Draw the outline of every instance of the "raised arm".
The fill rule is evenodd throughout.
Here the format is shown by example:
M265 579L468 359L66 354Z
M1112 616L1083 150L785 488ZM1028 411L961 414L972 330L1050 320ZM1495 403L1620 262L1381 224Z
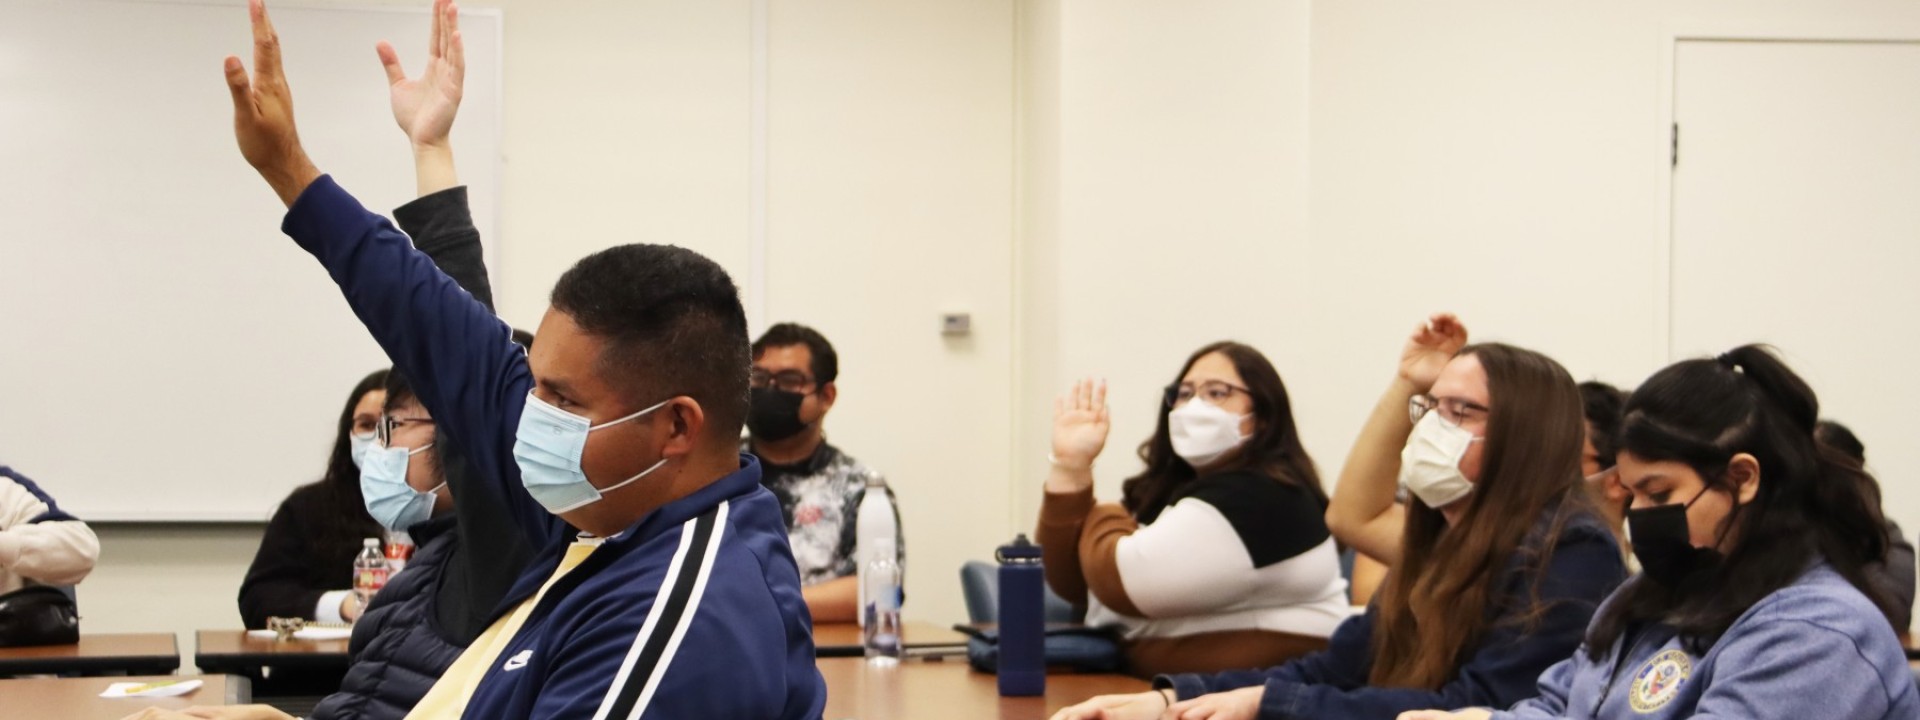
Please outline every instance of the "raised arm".
M393 217L414 242L444 272L492 311L494 304L479 232L474 226L465 188L460 186L449 135L464 91L464 52L458 29L457 7L448 0L435 1L427 65L418 78L408 79L392 45L382 40L376 50L388 78L392 110L397 124L409 140L416 172L418 199L396 209Z
M1106 384L1089 379L1078 382L1069 393L1056 399L1056 412L1050 457L1051 470L1045 482L1045 495L1034 539L1041 545L1048 583L1055 593L1077 606L1086 606L1087 584L1080 561L1079 548L1083 525L1094 508L1092 464L1104 447L1110 427L1110 414L1106 404Z
M385 219L371 212L317 170L300 145L294 124L289 90L282 72L277 38L260 0L250 1L255 43L255 74L250 80L236 57L226 59L227 78L235 104L235 130L243 155L290 207L282 229L323 264L353 310L398 368L414 379L420 399L433 415L439 428L469 453L478 477L513 504L514 519L538 539L564 534L562 524L535 504L521 487L511 454L517 422L532 382L523 352L511 340L509 328L445 274ZM450 42L460 42L456 29Z
M1373 410L1350 451L1326 513L1326 523L1335 538L1391 567L1398 563L1404 511L1395 504L1401 452L1413 427L1407 410L1410 398L1430 390L1442 368L1467 342L1467 329L1451 314L1436 314L1415 328L1404 349L1397 374Z

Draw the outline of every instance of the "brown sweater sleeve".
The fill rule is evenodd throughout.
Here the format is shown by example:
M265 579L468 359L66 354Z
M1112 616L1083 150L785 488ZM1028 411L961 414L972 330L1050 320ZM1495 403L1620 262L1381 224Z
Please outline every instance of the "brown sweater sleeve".
M1042 546L1042 558L1047 582L1052 591L1078 608L1086 608L1087 586L1082 574L1078 549L1083 521L1094 506L1092 489L1077 493L1045 493L1034 540Z
M1079 607L1085 607L1089 590L1106 608L1135 617L1141 614L1126 594L1115 559L1117 542L1138 529L1138 524L1124 508L1117 504L1096 505L1090 488L1081 492L1068 494L1046 493L1036 536L1042 545L1048 585L1059 595Z
M1139 530L1139 523L1119 504L1109 503L1095 506L1085 519L1079 542L1078 552L1080 565L1090 591L1106 607L1119 613L1135 617L1145 617L1128 596L1121 578L1116 558L1117 542Z

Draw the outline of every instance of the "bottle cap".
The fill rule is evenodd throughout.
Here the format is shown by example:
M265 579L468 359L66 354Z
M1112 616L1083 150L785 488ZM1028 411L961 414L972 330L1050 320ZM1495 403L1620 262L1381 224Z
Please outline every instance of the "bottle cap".
M1033 543L1023 534L1019 534L1012 543L997 549L995 558L1002 563L1017 562L1037 562L1041 557L1041 546Z

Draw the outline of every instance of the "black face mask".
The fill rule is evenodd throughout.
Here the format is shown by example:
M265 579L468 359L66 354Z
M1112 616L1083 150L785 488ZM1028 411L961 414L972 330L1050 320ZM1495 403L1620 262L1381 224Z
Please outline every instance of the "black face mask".
M757 440L776 442L793 437L806 429L807 424L800 419L799 411L807 395L778 390L773 388L752 388L750 412L746 423L753 438Z
M1671 504L1641 509L1630 509L1626 517L1634 555L1641 564L1643 573L1652 581L1671 590L1679 589L1691 579L1712 571L1719 566L1723 556L1715 549L1695 547L1691 544L1687 513L1690 506L1705 494L1705 489L1685 504Z

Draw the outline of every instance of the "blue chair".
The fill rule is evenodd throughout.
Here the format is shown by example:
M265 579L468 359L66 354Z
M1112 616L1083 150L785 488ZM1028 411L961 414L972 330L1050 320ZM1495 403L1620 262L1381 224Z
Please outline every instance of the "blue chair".
M970 623L996 623L998 615L998 565L983 561L967 561L960 570L960 578ZM1047 623L1075 623L1079 621L1071 604L1053 592L1050 587L1044 587L1044 618Z

